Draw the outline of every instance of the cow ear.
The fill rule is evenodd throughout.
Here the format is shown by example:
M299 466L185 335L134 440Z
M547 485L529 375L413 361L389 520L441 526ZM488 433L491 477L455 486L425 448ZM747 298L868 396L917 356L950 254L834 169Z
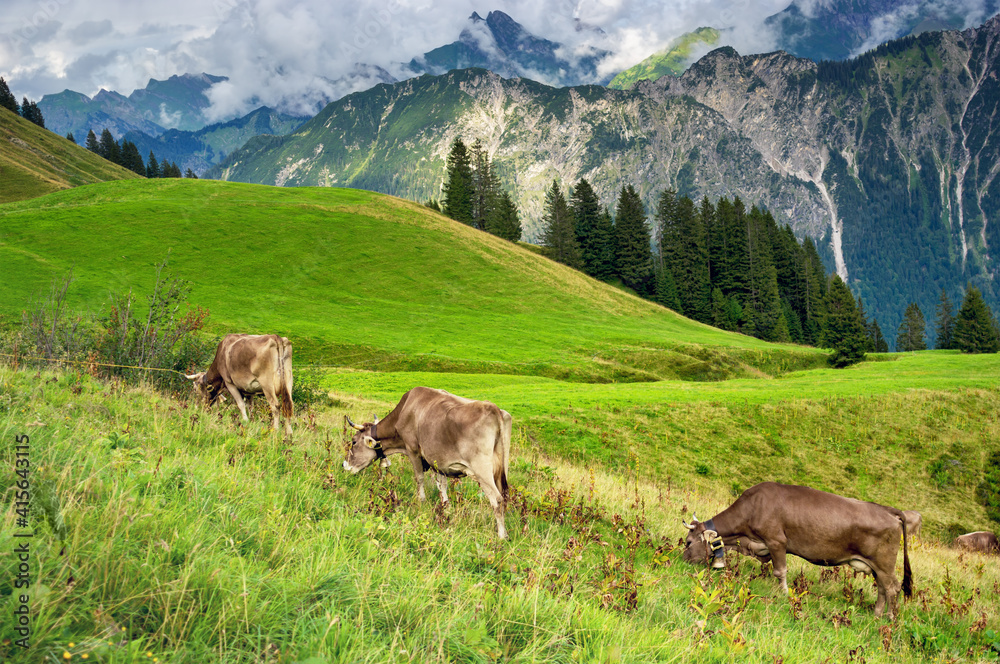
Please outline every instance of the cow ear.
M365 435L364 440L365 444L368 448L373 449L376 447L377 443L374 438Z

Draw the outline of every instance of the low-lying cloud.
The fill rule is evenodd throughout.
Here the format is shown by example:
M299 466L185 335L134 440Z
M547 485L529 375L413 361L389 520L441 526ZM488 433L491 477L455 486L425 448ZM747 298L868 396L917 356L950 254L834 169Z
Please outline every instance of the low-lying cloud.
M604 78L639 62L684 33L706 25L723 30L722 41L745 53L773 50L776 39L764 26L764 18L785 8L790 0L556 0L540 3L535 0L510 0L483 5L464 0L363 0L331 3L326 0L181 0L140 7L128 0L95 0L84 5L77 0L7 0L0 24L0 71L16 94L35 99L68 88L93 96L103 87L127 94L154 78L163 79L175 74L205 72L229 77L210 90L209 120L227 119L264 104L298 114L314 114L325 102L389 79L409 77L406 63L425 52L456 40L474 10L484 17L492 10L503 10L533 34L564 44L560 53L584 53L597 48L609 52L597 74ZM985 0L932 0L924 3L902 2L872 24L871 41L892 33L917 5L939 4L942 12L962 13L970 25L985 19ZM798 0L802 13L818 12L828 0ZM488 33L476 34L486 49L492 46Z

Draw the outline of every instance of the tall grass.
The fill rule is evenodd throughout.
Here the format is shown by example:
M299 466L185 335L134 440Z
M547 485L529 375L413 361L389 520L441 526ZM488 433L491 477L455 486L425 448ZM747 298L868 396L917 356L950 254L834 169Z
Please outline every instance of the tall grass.
M560 434L523 423L516 412L511 471L515 494L508 512L509 543L497 541L485 500L473 482L456 483L448 511L415 501L413 476L406 463L352 477L340 470L345 436L342 415L386 408L391 403L376 395L333 393L334 405L298 415L295 444L285 448L259 415L245 427L232 407L209 411L151 390L97 381L84 374L0 370L0 440L11 441L16 433L30 433L33 491L53 497L33 513L32 647L26 652L13 646L12 624L0 622L0 657L13 661L86 661L237 662L377 662L858 661L970 660L991 657L997 638L1000 573L989 558L949 550L931 536L912 547L917 593L894 623L874 619L872 581L791 560L792 599L781 596L774 581L755 562L733 557L726 573L708 573L683 563L676 548L682 516L710 515L731 502L721 456L702 450L719 474L669 480L659 464L678 459L675 447L626 448L620 465L577 461L559 442ZM914 419L958 430L968 408L961 395L900 392L892 398ZM13 557L0 557L0 616L12 612ZM765 427L785 421L783 410L727 404ZM996 420L985 416L973 424L985 443L997 439ZM13 508L7 508L0 551L13 550ZM608 414L603 433L615 433L631 414ZM801 455L806 472L818 473L826 458ZM0 472L0 489L8 506L13 473ZM863 454L853 460L861 474L880 470ZM922 481L917 468L900 473L900 484ZM4 444L0 468L13 469L12 448ZM876 436L897 425L889 419L871 425ZM713 424L686 419L692 434ZM873 498L884 496L882 484L872 485Z

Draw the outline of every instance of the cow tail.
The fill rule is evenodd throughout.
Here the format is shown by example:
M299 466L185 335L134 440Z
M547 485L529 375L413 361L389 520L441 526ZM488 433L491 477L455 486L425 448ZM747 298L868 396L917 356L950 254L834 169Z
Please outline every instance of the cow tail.
M495 482L505 504L509 501L509 487L508 478L510 451L510 445L512 430L512 417L505 411L500 409L501 419L499 433L499 438L496 442L494 452Z
M902 519L903 535L904 569L902 587L904 596L908 598L912 596L912 575L911 568L908 556L908 535L905 517Z
M281 387L280 394L282 415L287 418L291 418L293 414L292 390L293 386L292 359L292 347L291 343L287 338L279 337L278 360L278 376Z

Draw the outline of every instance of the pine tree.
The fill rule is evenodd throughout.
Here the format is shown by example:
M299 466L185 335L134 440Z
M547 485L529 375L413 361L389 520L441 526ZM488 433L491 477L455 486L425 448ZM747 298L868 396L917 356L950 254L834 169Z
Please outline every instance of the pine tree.
M507 191L501 191L497 202L488 220L487 232L512 242L518 242L522 236L522 227L517 207L510 195Z
M184 176L185 178L194 179L198 179L198 177L191 168L189 168L185 171Z
M469 156L470 160L472 189L472 225L481 230L486 230L489 218L497 203L500 193L500 185L492 162L485 147L480 140L476 139L471 147Z
M777 281L777 271L773 262L770 243L772 232L770 225L774 223L772 218L754 206L747 217L750 288L746 302L748 320L752 322L755 336L765 340L778 341L778 336L783 333L787 337L787 324L782 313Z
M440 204L438 200L433 198L431 198L423 203L424 206L430 209L440 213L441 212L441 208Z
M76 144L76 141L72 131L71 131L66 134L66 139L72 142L72 143Z
M23 118L43 128L45 127L45 125L41 110L40 110L35 102L30 101L24 96L20 109L20 113Z
M100 155L100 145L96 136L92 128L88 133L86 140L85 147L92 152Z
M887 341L884 337L881 329L877 321L873 316L869 328L869 336L872 341L873 348L873 352L880 353L888 353L889 351Z
M161 173L160 166L152 150L151 150L147 161L146 172L146 178L157 178L161 177Z
M998 330L991 311L983 299L978 287L967 286L964 299L955 321L954 338L954 346L965 353L995 353L1000 351L1000 334Z
M682 307L675 282L668 268L656 269L656 279L653 300L658 303L676 312L682 312Z
M6 82L3 77L0 77L0 107L5 108L16 114L20 114L20 110L15 96L11 92Z
M472 171L469 153L465 145L460 138L456 138L452 145L447 161L447 178L444 186L442 206L445 215L456 220L469 225L473 225L473 192Z
M543 219L543 245L549 249L548 253L550 257L559 262L577 269L582 269L583 265L575 233L572 215L565 198L554 179L552 185L546 195L545 212Z
M926 350L925 331L925 321L921 311L916 303L910 303L905 311L903 320L900 324L897 332L896 349L899 352Z
M821 343L822 331L825 325L824 320L826 313L825 303L826 295L826 282L821 261L817 251L811 239L807 237L803 241L803 251L801 256L803 261L805 318L803 322L803 331L806 343L817 346Z
M121 157L121 148L111 133L109 129L105 128L102 132L100 140L98 153L107 160L120 165Z
M866 329L867 341L865 352L875 352L875 341L872 332L872 328L867 316L861 297L859 296L856 300L859 316Z
M121 165L126 168L140 175L145 176L146 169L137 147L133 142L125 140L122 144L121 151Z
M711 286L709 278L709 254L703 218L704 214L715 215L707 201L708 209L703 212L697 211L692 200L686 196L677 198L670 189L660 194L655 218L659 237L661 269L669 271L673 276L685 315L708 324L712 319L711 308Z
M936 327L937 333L935 345L936 349L950 349L954 348L955 315L954 306L947 293L946 289L942 287L939 303L936 310Z
M610 281L616 276L615 257L617 244L616 231L610 212L606 206L599 216L592 240L595 253L595 259L593 277L603 281Z
M572 212L577 242L579 246L584 270L588 274L596 277L600 271L607 238L602 236L600 225L601 208L597 197L587 179L581 179L577 184L570 199L569 204Z
M619 197L615 215L616 237L616 269L624 285L634 290L641 296L646 296L652 291L653 265L649 229L642 200L631 184L622 187Z
M864 360L868 336L852 294L839 276L834 275L827 290L825 305L826 310L825 323L822 335L822 342L825 347L834 349L827 361L834 367L841 368Z

